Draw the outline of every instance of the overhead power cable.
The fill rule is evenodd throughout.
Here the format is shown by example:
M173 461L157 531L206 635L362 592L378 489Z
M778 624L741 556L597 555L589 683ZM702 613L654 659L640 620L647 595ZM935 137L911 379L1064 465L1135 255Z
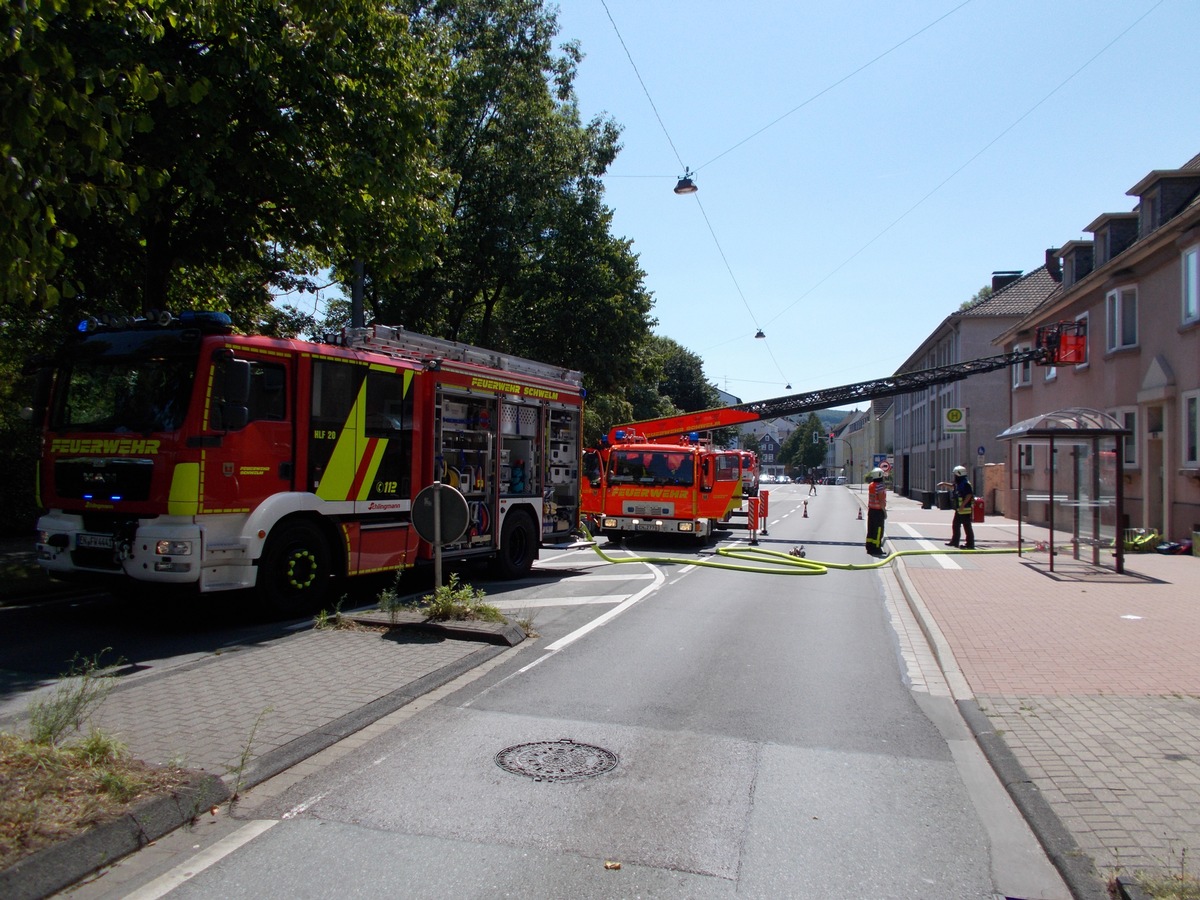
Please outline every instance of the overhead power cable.
M631 54L605 0L600 0L611 24L661 128L680 166L685 172L689 172L683 161ZM758 335L762 335L762 330L741 288L704 207L696 196L696 201L719 254L744 305L750 315ZM784 381L787 381L768 344L768 353Z
M1072 72L1049 92L1014 120L968 159L858 249L792 302L783 308L767 322L768 325L776 321L860 255L913 212L1034 112L1048 101L1166 1L1159 0Z
M795 107L778 117L700 166L695 171L702 169L742 146L827 93L873 65L969 4L973 0L964 0L960 4L937 18L920 29L814 94Z

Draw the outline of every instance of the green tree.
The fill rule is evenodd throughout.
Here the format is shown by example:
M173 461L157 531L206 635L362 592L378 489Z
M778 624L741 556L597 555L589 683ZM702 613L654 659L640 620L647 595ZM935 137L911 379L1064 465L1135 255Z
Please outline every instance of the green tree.
M388 279L372 271L366 294L371 313L378 321L401 322L415 330L563 364L586 372L592 395L621 394L645 374L641 350L649 336L651 299L643 286L644 275L628 241L611 235L612 212L604 205L601 177L619 149L617 126L605 117L581 123L572 85L582 55L573 43L555 50L556 17L535 0L412 0L409 9L417 20L435 24L450 35L453 76L447 92L448 117L436 136L438 165L453 175L446 197L449 220L428 263L406 275Z
M425 257L448 183L433 163L432 149L449 69L435 30L411 25L390 6L376 2L241 0L176 7L162 0L29 0L5 6L6 34L0 65L0 267L4 300L48 305L82 292L90 306L136 311L182 299L214 302L267 304L265 285L283 274L369 256L378 272L410 269Z
M989 285L985 284L979 291L968 300L960 304L959 311L965 310L978 303L988 298L993 294L993 288Z
M825 428L816 413L812 411L804 423L794 430L783 443L780 450L780 460L786 465L799 469L804 472L822 465L826 458L828 446Z

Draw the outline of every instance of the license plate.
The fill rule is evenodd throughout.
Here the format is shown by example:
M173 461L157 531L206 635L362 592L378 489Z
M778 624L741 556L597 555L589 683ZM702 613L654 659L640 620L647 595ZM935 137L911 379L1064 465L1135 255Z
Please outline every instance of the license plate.
M112 549L113 545L113 539L111 535L93 534L80 534L77 538L77 545L79 548L100 549Z

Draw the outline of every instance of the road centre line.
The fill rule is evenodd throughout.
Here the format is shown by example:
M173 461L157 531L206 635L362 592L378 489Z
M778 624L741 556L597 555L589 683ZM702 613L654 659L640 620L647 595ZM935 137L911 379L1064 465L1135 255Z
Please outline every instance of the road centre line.
M899 523L899 527L912 537L917 538L920 549L927 550L938 550L937 544L925 539L917 530L907 523ZM943 553L936 553L932 556L936 562L945 569L959 570L963 569L954 560L951 554Z
M248 823L182 863L130 894L126 895L126 900L157 900L271 828L280 820L256 820Z

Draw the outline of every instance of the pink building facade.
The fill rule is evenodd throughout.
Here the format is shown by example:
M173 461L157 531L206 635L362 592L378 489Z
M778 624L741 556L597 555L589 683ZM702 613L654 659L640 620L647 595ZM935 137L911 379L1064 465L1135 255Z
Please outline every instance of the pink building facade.
M1112 526L1154 528L1167 540L1189 540L1200 527L1200 159L1199 155L1181 168L1151 171L1126 193L1135 199L1132 211L1102 214L1084 228L1091 240L1073 240L1047 253L1047 268L1061 284L1043 304L994 340L1007 351L1031 347L1038 326L1062 321L1079 322L1086 331L1086 358L1076 364L1054 367L1019 365L1010 372L1010 421L1015 423L1051 411L1083 406L1112 414L1131 432L1124 442L1123 479L1126 521ZM1046 446L1017 444L1008 447L1008 510L1015 510L1018 484L1026 491L1044 489L1053 461Z

